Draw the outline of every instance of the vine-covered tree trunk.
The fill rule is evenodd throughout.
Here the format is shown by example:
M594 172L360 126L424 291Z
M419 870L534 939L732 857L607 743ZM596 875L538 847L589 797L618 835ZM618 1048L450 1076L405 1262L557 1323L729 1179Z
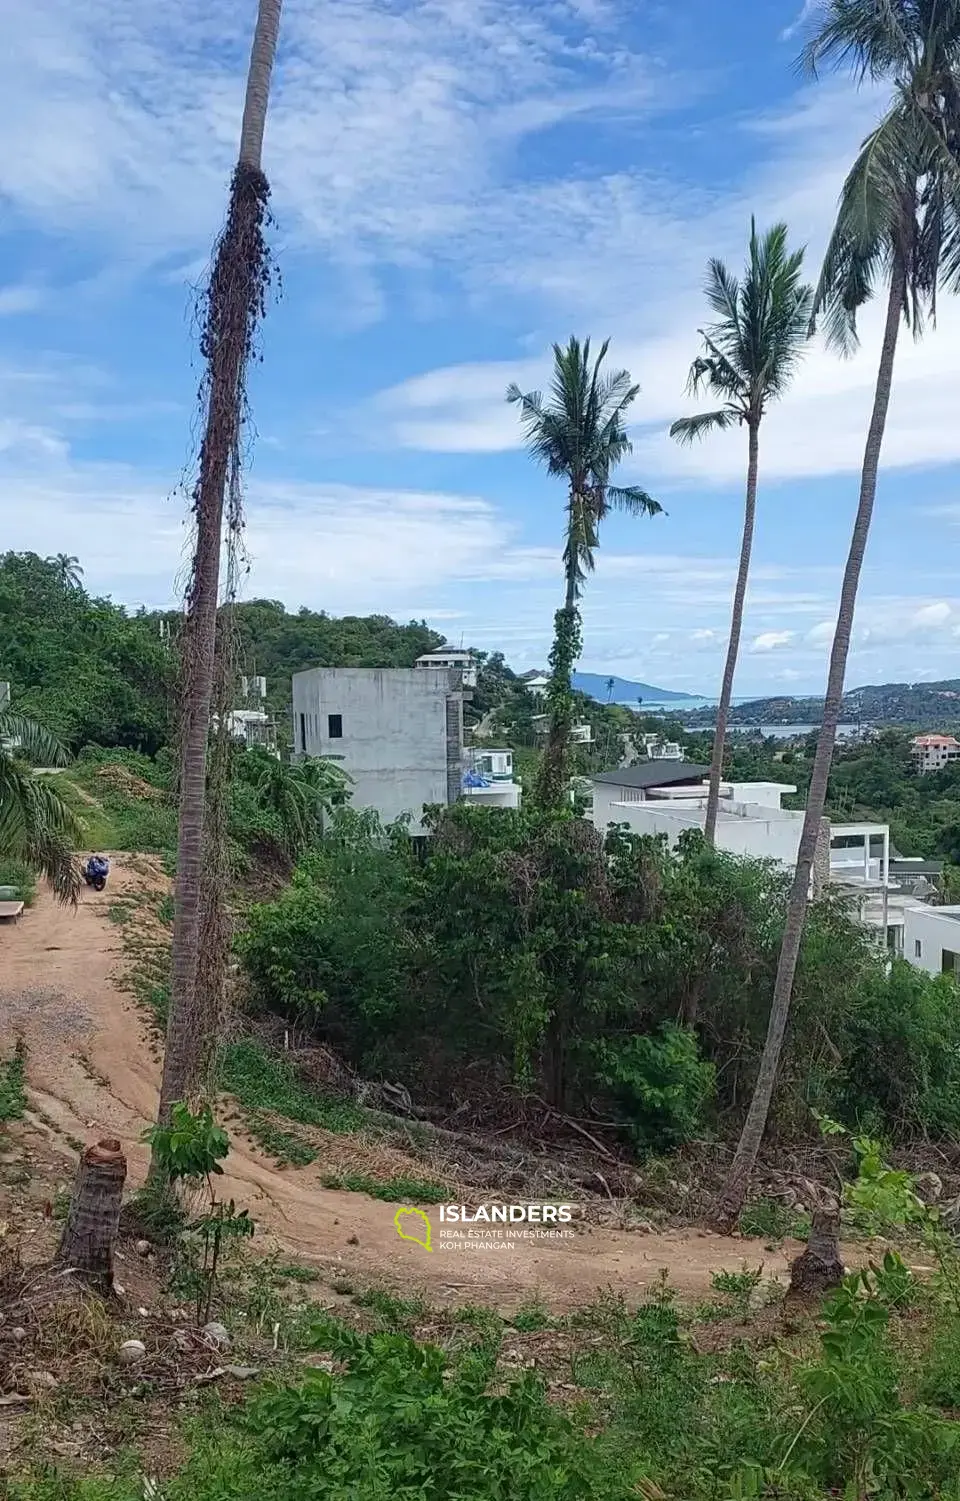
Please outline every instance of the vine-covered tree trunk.
M841 589L839 608L829 667L822 722L813 765L794 879L790 892L767 1033L754 1092L733 1163L718 1202L716 1218L719 1226L730 1228L741 1210L765 1131L783 1047L809 899L811 875L824 808L839 716L859 581L873 511L880 454L889 405L897 341L906 292L906 270L901 258L892 269L872 416L865 447L858 507Z
M198 1004L197 981L200 956L207 756L214 682L224 500L229 483L231 512L239 513L240 434L244 415L246 370L269 276L269 265L264 233L269 187L261 169L262 143L282 0L260 0L247 84L238 163L233 176L227 222L217 246L206 301L201 348L206 364L206 414L198 477L193 499L196 543L182 644L180 797L171 995L159 1112L160 1123L167 1123L172 1102L187 1099L196 1085L204 1049L204 1007ZM209 975L206 989L217 990Z
M726 731L741 637L745 598L750 566L755 519L758 476L758 422L751 421L748 430L748 468L741 550L732 611L730 633L717 713L704 832L707 843L714 846L721 783Z
M109 1137L86 1149L79 1164L67 1219L56 1257L59 1263L74 1268L105 1294L113 1289L113 1259L120 1218L122 1196L127 1170L127 1162L119 1141Z

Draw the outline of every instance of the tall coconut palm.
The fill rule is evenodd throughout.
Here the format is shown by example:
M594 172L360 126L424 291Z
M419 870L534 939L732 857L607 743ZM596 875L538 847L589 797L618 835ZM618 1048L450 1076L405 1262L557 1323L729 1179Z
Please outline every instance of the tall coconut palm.
M905 322L919 338L925 316L935 314L937 287L956 290L960 276L960 172L956 156L960 139L960 0L824 0L803 60L814 74L825 64L850 66L857 79L890 84L891 107L863 144L845 183L815 296L814 316L822 317L828 337L844 352L856 346L858 312L877 289L884 288L886 307L872 412L865 445L858 505L842 583L822 719L813 766L793 885L790 893L767 1034L754 1093L735 1157L718 1204L718 1220L730 1224L742 1205L769 1114L789 1012L842 697L858 584L871 521L900 327Z
M201 920L201 899L208 742L215 671L217 618L225 496L228 528L239 527L239 474L246 371L269 277L269 259L264 237L269 187L261 166L263 133L280 20L281 0L260 0L248 74L238 160L232 179L226 224L216 246L203 313L201 348L206 365L204 429L193 506L196 540L182 639L180 799L171 997L159 1110L160 1123L168 1122L171 1103L189 1098L202 1056L202 1020L196 1000Z
M83 570L78 557L61 553L47 558L46 562L56 567L59 582L64 589L78 589L82 586Z
M538 391L523 394L515 383L508 388L507 400L518 405L530 453L552 474L565 479L568 490L566 531L563 558L565 581L564 607L555 615L555 637L550 659L551 674L546 696L549 714L548 739L537 780L536 797L542 807L559 807L565 796L574 710L570 678L581 648L578 602L587 575L593 571L600 526L612 507L638 515L655 515L663 508L641 488L613 486L609 476L633 448L625 431L625 417L639 390L626 370L603 371L610 341L605 341L593 361L590 342L571 337L567 346L553 345L554 365L549 401Z
M49 880L59 901L76 903L82 884L81 870L73 852L82 837L80 825L55 785L56 779L36 775L29 762L52 766L66 765L67 755L60 743L38 724L22 716L3 710L0 714L0 856L20 862Z
M760 424L770 404L782 397L795 371L808 335L813 293L801 280L803 250L788 252L786 224L777 224L760 239L752 219L748 260L743 282L739 282L719 259L709 261L705 292L716 321L700 331L704 351L692 363L687 387L695 396L707 391L723 403L714 410L679 419L669 429L672 437L689 444L711 432L741 426L747 430L748 456L743 528L727 652L718 706L704 831L708 844L714 844L727 722L739 650L755 520L758 477Z

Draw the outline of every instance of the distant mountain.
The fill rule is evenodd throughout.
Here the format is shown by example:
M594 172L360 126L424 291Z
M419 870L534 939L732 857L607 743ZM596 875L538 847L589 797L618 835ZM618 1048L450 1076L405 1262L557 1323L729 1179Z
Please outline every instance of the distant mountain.
M841 720L880 725L899 725L928 729L955 729L960 722L960 679L927 683L868 685L848 691L843 698ZM823 698L781 696L740 703L731 708L729 723L733 726L756 726L798 723L820 723L823 711ZM693 711L686 719L693 726L707 727L715 722L715 709Z
M672 691L641 682L592 673L578 673L573 674L573 687L578 691L601 702L607 701L632 704L639 698L646 702L661 704L669 702L687 703L700 701L696 696Z

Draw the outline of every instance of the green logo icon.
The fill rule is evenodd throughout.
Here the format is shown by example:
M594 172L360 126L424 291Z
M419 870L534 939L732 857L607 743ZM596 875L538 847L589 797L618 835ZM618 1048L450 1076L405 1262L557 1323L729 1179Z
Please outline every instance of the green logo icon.
M418 1208L408 1207L400 1207L394 1215L394 1222L397 1232L401 1239L414 1242L432 1253L430 1221L426 1213ZM421 1223L417 1227L418 1234L411 1234L402 1228L401 1221L407 1216L412 1216Z

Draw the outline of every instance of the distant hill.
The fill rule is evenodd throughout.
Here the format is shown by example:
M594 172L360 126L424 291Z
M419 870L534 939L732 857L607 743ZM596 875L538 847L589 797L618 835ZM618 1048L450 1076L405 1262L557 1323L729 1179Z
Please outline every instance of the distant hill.
M928 729L952 729L960 725L960 680L945 680L931 683L896 683L864 686L848 691L844 696L840 719L847 722L859 720L866 724L897 725ZM731 707L729 723L734 726L756 726L798 723L819 724L823 711L823 699L818 697L787 697L781 696L742 703ZM692 711L687 721L694 726L713 725L715 709Z
M627 680L616 676L610 676L578 672L573 674L573 685L576 690L601 702L609 701L632 704L639 698L646 702L655 703L675 702L679 703L699 701L695 696L668 690L638 681Z

